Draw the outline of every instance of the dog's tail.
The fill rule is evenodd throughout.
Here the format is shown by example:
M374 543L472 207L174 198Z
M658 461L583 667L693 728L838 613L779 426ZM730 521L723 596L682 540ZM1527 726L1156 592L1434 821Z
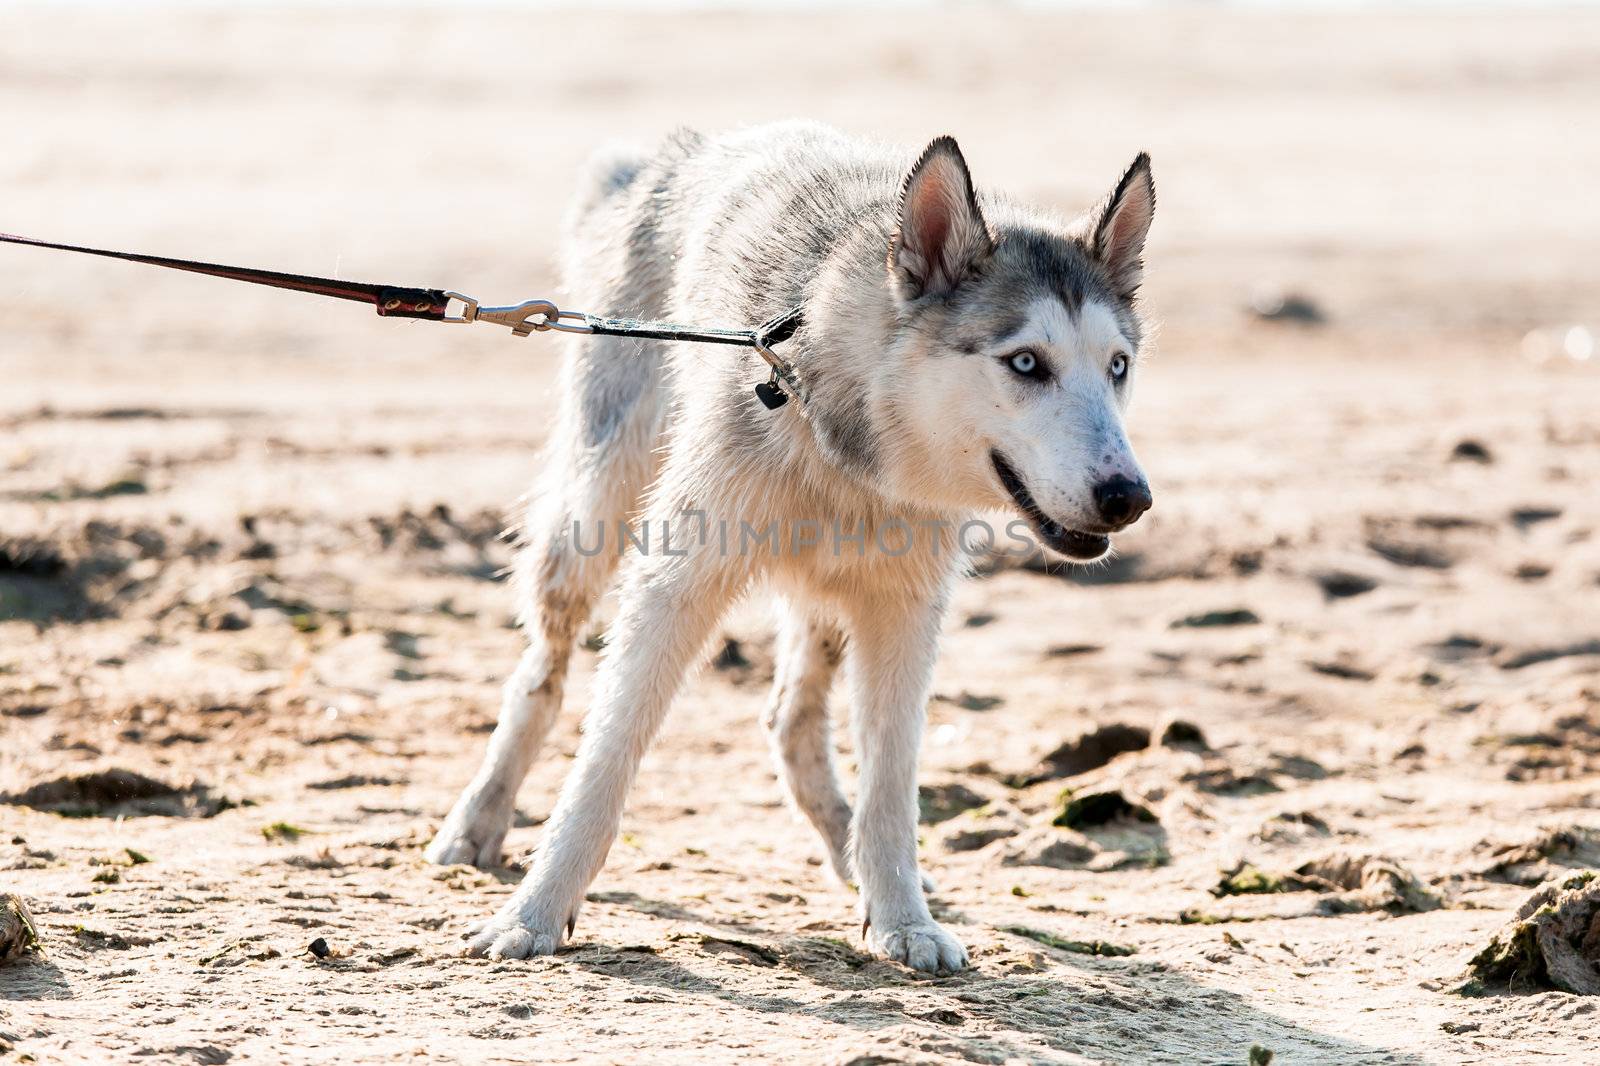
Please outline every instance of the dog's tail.
M629 193L643 178L654 186L667 184L683 161L699 152L705 145L705 136L692 129L680 126L653 150L629 144L613 143L602 147L592 155L580 173L577 190L568 219L568 235L576 234L579 228L600 218L604 212L630 200Z
M580 174L568 224L569 232L574 232L593 218L596 213L626 192L650 162L648 153L633 145L611 144L603 147L590 157Z

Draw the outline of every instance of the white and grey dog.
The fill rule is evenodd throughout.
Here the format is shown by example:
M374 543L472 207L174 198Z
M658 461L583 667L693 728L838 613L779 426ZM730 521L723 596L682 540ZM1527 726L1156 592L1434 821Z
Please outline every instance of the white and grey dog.
M999 508L1015 512L1047 547L1074 560L1095 560L1152 502L1122 419L1137 369L1142 330L1135 300L1155 197L1147 156L1139 155L1100 207L1074 224L975 190L956 142L939 137L919 155L861 142L819 125L786 123L711 138L679 132L652 156L610 156L599 163L572 216L567 289L603 304L599 312L704 324L755 324L798 304L804 323L782 351L799 375L804 400L769 412L750 391L766 370L752 351L608 338L569 341L559 420L525 519L516 575L529 646L509 682L485 761L426 852L432 862L497 865L517 790L557 714L574 639L625 553L625 577L577 757L524 882L498 913L469 935L469 954L516 958L551 953L570 935L587 887L606 859L636 770L684 678L732 601L759 580L781 598L778 674L766 721L788 793L820 832L838 876L857 882L871 948L922 971L964 968L965 948L930 916L918 867L916 765L938 635L953 579L968 565L957 534L970 515ZM836 780L826 705L832 676L847 659L860 775L854 812Z

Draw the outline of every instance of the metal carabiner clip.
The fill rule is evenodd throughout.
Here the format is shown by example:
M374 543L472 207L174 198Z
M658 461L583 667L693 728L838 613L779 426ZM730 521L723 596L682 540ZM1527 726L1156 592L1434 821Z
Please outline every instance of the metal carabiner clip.
M593 327L587 315L581 312L560 310L552 301L539 299L528 300L514 305L483 307L475 299L460 293L448 291L445 296L462 304L463 310L459 316L447 316L442 321L450 323L467 323L484 321L509 327L514 335L525 337L532 333L552 330L571 333L593 333Z

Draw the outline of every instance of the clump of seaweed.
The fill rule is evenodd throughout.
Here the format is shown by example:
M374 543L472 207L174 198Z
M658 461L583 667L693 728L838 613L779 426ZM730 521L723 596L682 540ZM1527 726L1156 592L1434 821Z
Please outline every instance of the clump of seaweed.
M1218 883L1211 891L1214 896L1219 897L1299 891L1306 887L1289 883L1283 876L1269 873L1249 863L1241 862L1230 869L1224 870Z
M1334 852L1303 864L1295 869L1295 876L1307 881L1320 890L1337 893L1320 905L1328 913L1343 913L1382 910L1392 913L1418 913L1441 908L1445 903L1438 893L1396 862L1385 857Z
M26 955L41 953L42 947L36 925L22 899L14 894L0 894L0 963L12 961Z
M1527 886L1537 886L1562 876L1574 867L1586 867L1589 862L1600 858L1600 832L1583 826L1566 826L1542 830L1532 837L1516 842L1498 844L1492 854L1493 862L1482 871L1482 876L1489 879Z
M1457 991L1471 996L1502 986L1513 992L1556 990L1585 995L1600 995L1600 873L1590 870L1559 880L1549 881L1529 896L1519 908L1514 919L1493 936L1489 944L1469 960L1467 978Z
M1334 851L1284 872L1267 871L1244 861L1225 871L1211 893L1217 897L1309 891L1332 894L1318 905L1324 913L1346 913L1382 910L1392 913L1416 913L1440 908L1444 904L1439 894L1393 860L1382 857Z

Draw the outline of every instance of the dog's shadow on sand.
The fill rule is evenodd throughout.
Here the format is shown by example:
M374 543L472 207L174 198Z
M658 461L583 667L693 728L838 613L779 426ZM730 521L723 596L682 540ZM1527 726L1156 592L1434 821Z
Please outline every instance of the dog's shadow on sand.
M640 986L642 998L650 991L714 997L738 1009L805 1016L870 1033L884 1031L883 1054L893 1057L937 1044L956 1045L960 1055L980 1061L1039 1060L1042 1054L1079 1055L1121 1063L1246 1063L1255 1044L1273 1051L1280 1061L1406 1064L1425 1062L1414 1055L1323 1033L1254 1006L1235 993L1201 984L1165 965L1128 958L1090 958L1051 950L1048 971L1015 966L1017 956L980 951L971 970L942 978L919 975L876 958L843 940L817 936L746 940L738 934L762 935L740 926L739 932L703 931L675 934L666 947L581 945L561 952L564 964ZM807 984L838 993L820 1004L814 994L799 998L783 990ZM702 921L688 912L664 917ZM730 965L748 973L723 977ZM696 966L696 955L720 967ZM905 1047L908 1034L919 1043Z

